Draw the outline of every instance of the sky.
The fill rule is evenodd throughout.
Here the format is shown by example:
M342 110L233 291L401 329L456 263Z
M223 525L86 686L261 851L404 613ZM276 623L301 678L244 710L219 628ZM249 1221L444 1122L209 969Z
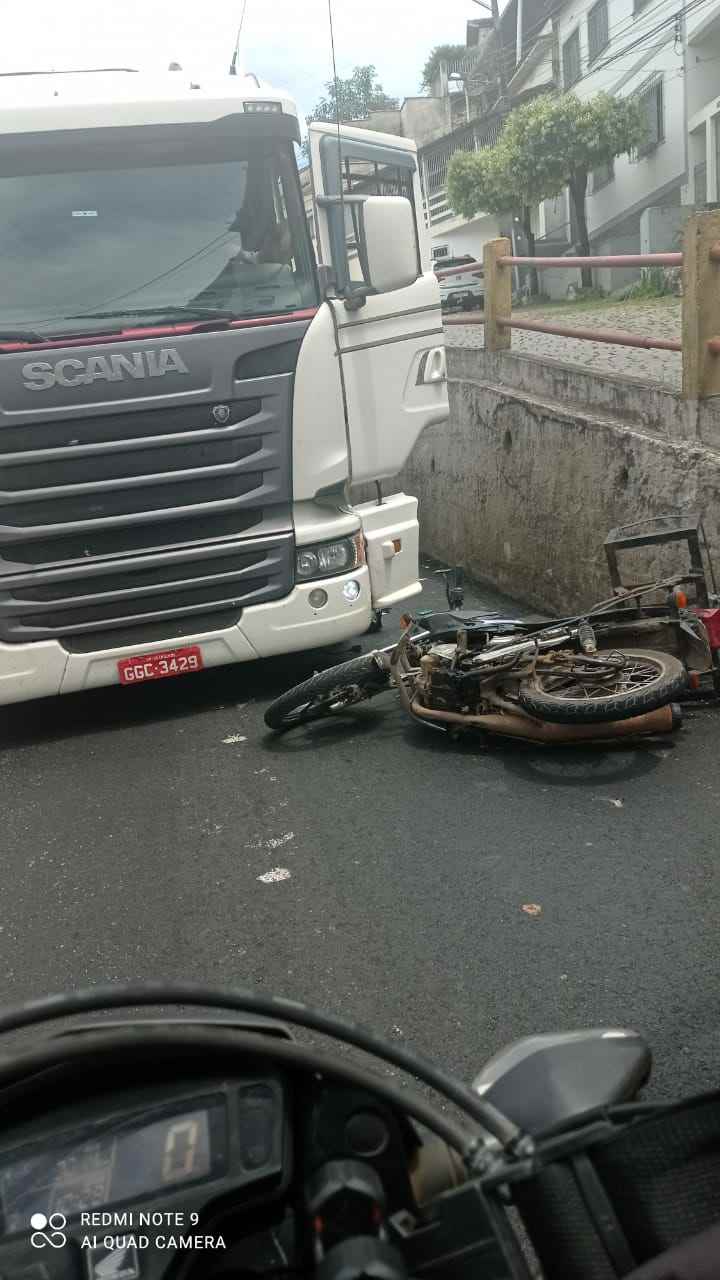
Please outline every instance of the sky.
M10 5L4 0L0 49L0 71L79 68L128 65L144 69L163 68L174 59L195 76L211 71L226 73L243 7L243 0L62 0L30 0L31 21L25 5ZM464 43L466 19L488 15L472 0L332 0L338 75L348 75L355 65L374 63L386 94L401 98L418 94L422 67L432 46L442 43ZM331 63L327 0L247 0L239 64L280 88L288 90L298 103L301 118L310 112L331 75Z

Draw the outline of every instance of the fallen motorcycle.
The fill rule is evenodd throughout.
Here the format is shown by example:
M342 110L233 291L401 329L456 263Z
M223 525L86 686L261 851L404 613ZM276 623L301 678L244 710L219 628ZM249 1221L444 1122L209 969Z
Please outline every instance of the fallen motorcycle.
M266 711L265 722L272 730L284 730L340 712L395 688L405 711L416 720L455 735L471 729L547 743L593 741L672 731L682 720L675 700L686 691L691 673L710 672L714 662L703 621L688 608L681 574L632 589L636 610L623 608L617 593L582 616L539 625L535 622L459 610L402 620L403 634L397 643L319 673L282 695ZM642 608L642 598L655 598L665 595L664 604ZM657 636L662 647L645 647L642 642L645 635Z
M455 736L469 729L551 744L614 739L673 731L681 722L681 710L673 699L709 695L720 700L720 599L701 514L675 513L646 519L610 530L604 546L613 594L580 616L544 622L463 610L463 570L444 570L449 612L404 619L400 642L319 673L276 699L265 712L265 723L276 732L329 716L396 687L403 708L417 721ZM685 543L688 557L685 570L650 582L628 583L620 573L619 556L641 551L653 557L663 545L675 547Z

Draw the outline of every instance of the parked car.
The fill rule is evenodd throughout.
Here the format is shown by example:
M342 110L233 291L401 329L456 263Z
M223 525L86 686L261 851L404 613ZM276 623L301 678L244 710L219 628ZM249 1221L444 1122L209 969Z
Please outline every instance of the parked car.
M484 274L482 264L470 255L439 259L432 266L439 280L441 295L441 305L444 311L456 308L467 310L475 308L482 309L484 301ZM447 276L442 275L444 270L451 267L466 266L468 270Z

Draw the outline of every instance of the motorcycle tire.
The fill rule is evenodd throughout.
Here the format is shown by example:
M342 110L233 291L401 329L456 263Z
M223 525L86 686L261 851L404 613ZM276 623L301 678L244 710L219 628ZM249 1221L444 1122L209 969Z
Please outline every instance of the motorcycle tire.
M287 729L331 715L337 708L352 705L389 687L389 675L378 666L372 654L366 654L319 673L288 691L272 703L266 710L264 718L266 726L275 731ZM350 700L340 701L342 691L357 686L362 696Z
M681 661L667 654L657 651L629 650L616 650L630 660L655 667L657 673L645 683L632 690L586 698L567 697L539 687L536 681L527 681L519 686L518 699L523 709L534 718L555 723L570 724L596 723L627 719L646 713L669 703L679 696L686 686L688 679L687 672Z

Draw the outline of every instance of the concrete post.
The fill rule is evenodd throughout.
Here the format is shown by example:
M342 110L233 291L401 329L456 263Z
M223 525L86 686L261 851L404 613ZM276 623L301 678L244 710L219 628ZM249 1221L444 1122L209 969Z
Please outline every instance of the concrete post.
M512 276L511 267L500 265L499 259L512 253L510 239L500 238L486 243L484 247L484 350L491 351L509 349L511 345L511 329L498 327L498 318L510 317L512 302Z
M683 240L683 297L682 318L683 398L690 400L697 400L720 394L720 357L707 349L708 338L720 337L720 264L710 259L710 247L720 240L720 210L696 214L687 220Z

